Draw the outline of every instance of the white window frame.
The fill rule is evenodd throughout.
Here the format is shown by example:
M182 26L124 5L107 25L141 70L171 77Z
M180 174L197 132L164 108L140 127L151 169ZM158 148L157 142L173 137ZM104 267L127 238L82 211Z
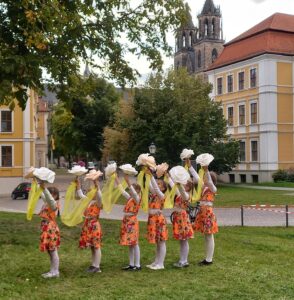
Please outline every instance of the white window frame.
M245 144L245 160L243 161L239 160L241 161L238 163L243 164L246 162L247 155L246 154L246 140L244 139L240 139L239 142L244 142ZM240 155L239 156L240 158Z
M227 112L226 110L227 114L227 126L230 127L234 127L235 115L235 108L233 104L229 104L231 105L227 105L227 110L226 108ZM233 108L233 121L232 123L234 124L230 125L228 124L229 116L229 108Z
M240 70L238 73L238 75L237 80L238 78L237 82L238 86L238 91L244 91L246 89L245 84L246 80L245 79L246 74L245 70ZM240 73L244 73L244 84L243 89L240 89L239 82L239 75Z
M246 102L242 102L238 103L238 125L241 126L246 126ZM240 124L240 106L244 106L244 124Z
M226 87L226 92L229 93L233 93L234 91L234 74L233 73L229 73L228 75L227 73L227 79L226 84L227 82ZM232 76L232 91L229 92L228 87L228 77L231 76Z
M8 109L0 109L0 134L7 134L14 133L14 111L12 111ZM2 119L1 121L2 116L2 112L5 112L3 111L7 111L11 112L11 121L12 119L11 131L9 132L2 132Z
M12 144L0 144L0 167L3 168L13 168L14 166L14 145ZM8 147L6 146L12 147L12 166L6 167L8 166L2 166L2 147Z
M254 163L258 163L259 161L259 157L260 153L259 148L259 140L257 139L250 139L250 162ZM257 160L255 161L252 160L252 142L257 142Z
M250 125L257 125L259 121L259 116L258 111L259 113L258 101L256 100L250 100L249 103L249 114L250 122L249 120ZM252 113L251 108L251 104L256 104L256 110L257 108L256 115L256 119L257 117L256 123L252 123L252 117L251 119Z
M216 78L216 95L223 95L224 93L224 83L223 76L220 76ZM218 93L218 80L221 79L222 79L222 93Z
M256 88L258 84L257 79L258 79L257 72L257 67L251 67L249 71L249 84L250 88ZM255 69L256 71L256 80L255 78L256 82L255 87L252 87L251 84L251 70L252 70Z

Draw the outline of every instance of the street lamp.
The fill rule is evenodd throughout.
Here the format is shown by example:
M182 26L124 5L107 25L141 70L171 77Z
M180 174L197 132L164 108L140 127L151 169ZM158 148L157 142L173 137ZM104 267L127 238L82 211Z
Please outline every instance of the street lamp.
M149 147L149 150L150 154L155 154L156 152L156 147L154 143L152 142Z

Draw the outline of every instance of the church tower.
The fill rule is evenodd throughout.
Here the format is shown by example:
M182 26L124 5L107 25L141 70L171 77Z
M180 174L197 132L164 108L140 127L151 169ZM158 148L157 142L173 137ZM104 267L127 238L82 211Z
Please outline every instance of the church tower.
M223 41L222 22L222 18L220 8L215 6L213 0L205 0L203 8L200 14L197 16L198 20L198 28L194 26L188 4L186 4L186 12L187 14L186 23L179 28L176 35L176 46L174 60L174 65L175 69L182 67L186 67L189 73L203 75L204 73L214 61L219 56L223 49L224 39Z
M201 13L198 15L199 33L198 37L197 42L194 46L195 53L196 57L196 73L202 72L206 70L214 61L218 57L222 51L224 42L223 38L222 25L222 19L221 14L220 7L215 7L213 0L206 0Z
M176 37L176 45L174 61L175 68L187 67L187 71L191 74L195 72L195 56L193 46L196 41L197 35L197 29L193 23L189 5L186 3L186 19L184 24L177 30Z

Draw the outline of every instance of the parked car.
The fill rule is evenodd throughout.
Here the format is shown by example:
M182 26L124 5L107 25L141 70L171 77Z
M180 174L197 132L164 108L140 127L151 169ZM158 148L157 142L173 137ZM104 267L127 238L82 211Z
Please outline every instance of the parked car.
M11 196L12 199L16 199L22 197L20 198L27 199L28 197L28 195L30 191L31 187L31 183L29 182L24 182L22 183L21 183L12 191Z
M90 170L95 169L95 166L94 162L88 162L88 163L87 167L89 171Z

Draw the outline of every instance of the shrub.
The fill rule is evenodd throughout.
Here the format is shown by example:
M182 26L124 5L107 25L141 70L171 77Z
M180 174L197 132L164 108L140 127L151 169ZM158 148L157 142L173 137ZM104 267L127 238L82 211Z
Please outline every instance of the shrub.
M291 168L287 170L287 181L290 182L294 182L294 168Z
M280 169L272 175L272 177L275 183L276 182L283 181L287 181L288 177L287 171L286 170L282 170Z

